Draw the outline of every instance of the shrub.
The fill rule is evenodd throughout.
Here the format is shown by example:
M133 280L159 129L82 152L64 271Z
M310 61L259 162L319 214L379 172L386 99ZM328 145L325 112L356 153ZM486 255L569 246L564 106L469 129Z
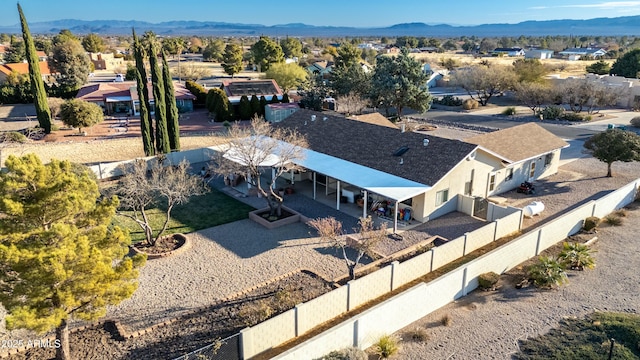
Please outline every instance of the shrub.
M27 141L27 137L21 133L13 131L9 131L11 132L0 133L0 143L4 142L13 143L24 143Z
M425 329L420 327L416 327L415 329L411 330L407 333L407 336L412 340L416 342L425 342L427 341L431 338Z
M622 218L618 216L613 215L609 215L604 218L604 222L609 225L615 226L619 226L622 225Z
M568 121L585 121L587 117L580 114L572 112L564 112L560 117L560 119Z
M620 209L615 211L614 210L613 214L620 217L627 217L627 210L625 209Z
M639 116L632 118L630 121L631 126L638 128L640 128L640 116Z
M399 342L398 338L392 335L383 335L374 345L374 350L376 354L380 356L380 358L388 358L395 354L399 351Z
M447 326L447 327L452 325L452 318L448 313L441 318L441 323L443 326Z
M600 219L597 217L587 217L584 222L583 228L585 231L589 231L593 230L597 227L600 222Z
M243 321L244 325L248 326L252 326L268 319L274 312L270 305L265 301L261 301L256 304L247 304L241 307L241 308L238 312L238 317Z
M367 360L368 358L367 354L363 350L353 347L349 347L351 348L346 348L341 350L333 351L327 355L318 360Z
M473 99L468 99L464 100L462 105L463 109L468 110L477 109L479 106L479 104L477 100Z
M463 102L460 98L452 96L453 95L446 95L439 99L437 98L432 101L436 104L447 106L460 106L464 103Z
M479 275L478 279L479 285L482 289L490 289L494 288L497 283L499 279L500 275L494 272L487 272L489 273L484 273Z
M586 245L579 243L569 243L565 242L563 245L563 249L559 255L559 260L568 268L578 270L582 270L586 268L592 269L591 268L595 267L595 262L591 254L591 249Z
M545 288L552 288L555 286L559 286L568 281L567 276L561 263L556 259L550 257L542 256L538 258L538 263L529 267L528 271L529 278L533 280L534 284L538 287Z
M509 116L516 115L517 111L515 107L508 107L504 110L503 110L501 114L507 116Z
M564 112L564 108L557 106L546 106L540 113L543 117L543 119L559 119L562 115Z

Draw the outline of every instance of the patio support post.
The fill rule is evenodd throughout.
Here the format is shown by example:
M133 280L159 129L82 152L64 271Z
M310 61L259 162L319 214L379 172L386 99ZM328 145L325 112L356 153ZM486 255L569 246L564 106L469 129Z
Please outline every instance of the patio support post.
M393 231L394 235L397 231L398 225L398 208L399 202L397 201L395 202L394 213L394 220Z
M276 169L274 168L272 168L272 189L275 189L276 187Z
M318 173L314 172L313 173L313 198L315 201L316 197L316 174Z
M290 170L291 180L291 181L292 186L295 182L294 177L294 170Z
M248 171L247 176L247 189L251 189L251 175Z
M365 218L367 217L367 205L368 207L367 201L368 197L368 193L365 189L364 191L363 196L364 203L363 201L363 213L362 217Z
M341 191L340 188L340 182L341 181L337 180L336 185L336 209L339 210L340 210Z

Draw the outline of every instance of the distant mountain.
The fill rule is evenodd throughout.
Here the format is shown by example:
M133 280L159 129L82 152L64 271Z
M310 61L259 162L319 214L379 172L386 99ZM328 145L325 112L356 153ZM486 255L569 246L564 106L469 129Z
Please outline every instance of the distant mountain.
M130 34L133 27L140 33L150 30L159 34L225 36L256 36L260 35L277 36L315 36L319 37L340 36L427 36L431 37L476 36L505 36L586 35L612 36L617 35L640 35L640 15L611 18L597 18L586 20L569 20L527 21L515 24L486 24L474 26L454 26L445 24L431 25L423 23L408 23L379 28L366 28L323 26L316 26L299 23L294 23L268 26L257 24L244 24L220 22L176 21L154 23L132 20L98 20L88 21L68 19L45 22L29 23L32 33L57 33L62 29L68 29L74 33L85 34L90 32L108 35ZM0 33L20 33L19 23L9 26L0 26Z

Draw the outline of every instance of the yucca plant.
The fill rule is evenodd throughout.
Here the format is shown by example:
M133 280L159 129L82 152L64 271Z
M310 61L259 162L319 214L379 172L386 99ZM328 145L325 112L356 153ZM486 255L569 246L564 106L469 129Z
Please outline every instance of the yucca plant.
M399 351L399 340L396 336L390 335L383 335L374 345L375 352L381 359L385 359L390 357L395 354Z
M550 257L542 256L538 258L538 263L529 267L528 272L529 277L532 279L537 287L548 288L552 288L555 286L559 286L568 281L567 275L562 264L557 259Z
M595 267L595 261L591 254L592 250L586 245L579 243L569 243L565 242L563 245L563 249L559 255L559 259L565 267L575 270L584 270L584 268L590 269Z

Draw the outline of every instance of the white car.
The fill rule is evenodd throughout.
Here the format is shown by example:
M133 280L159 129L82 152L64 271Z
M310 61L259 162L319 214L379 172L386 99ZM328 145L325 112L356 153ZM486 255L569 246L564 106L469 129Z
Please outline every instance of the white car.
M123 74L116 74L116 76L114 82L124 82L125 80L125 75Z

